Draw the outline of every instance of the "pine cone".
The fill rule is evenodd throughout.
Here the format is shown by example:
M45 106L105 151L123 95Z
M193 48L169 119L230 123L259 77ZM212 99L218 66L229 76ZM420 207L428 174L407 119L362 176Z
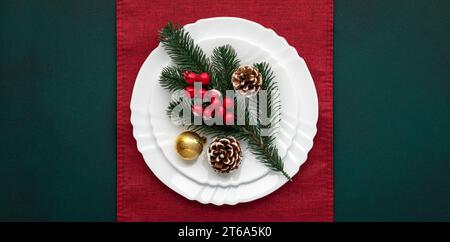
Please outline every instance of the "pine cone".
M219 172L223 173L227 173L238 168L240 164L242 157L242 153L240 145L238 141L233 137L230 136L226 137L217 137L213 140L209 146L208 151L208 158L209 162L214 169Z
M256 68L249 66L241 66L236 70L232 76L232 83L235 90L239 91L242 95L247 96L252 96L256 94L260 89L262 84L262 77L258 70Z

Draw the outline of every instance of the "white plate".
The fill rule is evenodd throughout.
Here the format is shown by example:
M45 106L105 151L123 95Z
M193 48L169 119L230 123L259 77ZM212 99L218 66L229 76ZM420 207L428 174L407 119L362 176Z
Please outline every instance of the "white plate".
M176 138L184 129L181 127L175 128L165 111L170 100L170 94L155 82L151 87L150 96L152 97L150 113L152 127L156 127L153 133L158 145L162 150L166 157L178 171L196 182L213 186L236 186L256 180L267 174L269 170L249 152L244 152L241 168L230 174L220 174L213 171L207 161L206 155L201 155L195 163L185 161L179 158L174 152L173 143ZM204 39L205 36L198 36L196 39L199 45L207 55L212 54L213 47L230 44L235 48L242 65L251 65L258 62L265 61L270 62L276 74L276 78L279 83L280 92L284 94L281 98L281 103L282 107L281 114L281 122L277 140L277 147L282 158L286 153L288 148L291 144L294 137L298 119L298 98L294 91L295 85L285 69L278 65L276 61L270 57L270 53L265 51L243 39L215 38ZM264 59L254 59L252 55L242 56L238 53L244 52L249 49L257 50L260 54L254 56L264 56ZM221 31L221 34L230 34L225 31ZM243 148L245 151L245 143L243 143ZM171 64L167 62L163 66ZM207 139L211 140L212 136Z
M146 163L159 179L168 186L185 197L204 203L223 204L234 204L254 200L272 192L285 183L286 179L278 173L271 172L250 154L246 152L242 165L238 171L227 175L219 174L212 171L203 155L194 163L186 163L174 155L173 142L175 138L183 129L172 124L164 113L170 98L169 92L159 87L158 78L162 68L170 64L170 59L160 45L149 56L142 66L136 81L131 102L131 121L133 125L133 134L136 139L139 151L143 154ZM282 121L277 142L277 146L284 161L286 171L292 176L296 174L300 166L306 159L307 153L312 148L312 141L315 134L318 111L317 96L313 82L305 63L298 55L295 49L288 45L285 39L276 35L273 31L251 21L235 18L212 18L198 21L185 27L208 56L214 47L225 44L231 44L237 51L242 64L250 64L262 61L270 62L280 87L282 108Z

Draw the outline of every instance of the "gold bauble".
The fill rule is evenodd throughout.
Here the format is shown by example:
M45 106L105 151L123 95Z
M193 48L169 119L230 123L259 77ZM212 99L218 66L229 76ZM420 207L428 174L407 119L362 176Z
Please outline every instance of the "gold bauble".
M186 131L177 136L175 144L175 148L177 153L182 159L187 160L194 160L201 154L203 149L203 145L206 141L207 140L203 137L199 136L196 132Z

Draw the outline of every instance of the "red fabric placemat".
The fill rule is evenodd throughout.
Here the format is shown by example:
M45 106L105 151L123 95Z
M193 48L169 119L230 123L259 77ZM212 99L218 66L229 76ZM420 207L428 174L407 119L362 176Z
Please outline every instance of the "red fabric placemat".
M303 1L295 0L279 1L241 0L223 1L145 0L117 0L117 217L118 221L333 221L333 138L333 84L332 80L333 68L333 1ZM157 32L169 21L185 24L194 22L200 18L227 16L246 18L273 29L293 46L305 60L314 79L319 99L319 109L318 132L314 140L314 145L308 156L308 159L294 178L294 182L289 182L273 193L261 199L252 202L230 206L203 205L195 201L190 201L172 191L157 179L146 165L136 147L136 143L132 135L129 106L134 82L140 67L148 55L158 44Z

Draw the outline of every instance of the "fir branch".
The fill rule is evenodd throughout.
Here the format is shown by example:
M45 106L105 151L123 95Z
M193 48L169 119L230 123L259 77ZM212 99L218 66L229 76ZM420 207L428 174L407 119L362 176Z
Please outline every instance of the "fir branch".
M220 125L191 125L187 128L191 130L191 131L196 132L202 135L219 136L234 136L234 137L239 139L240 138L235 135L237 135L234 126Z
M232 85L231 80L232 75L236 69L240 66L240 62L237 58L237 54L233 47L227 44L227 45L216 47L213 51L211 59L213 67L212 70L215 77L213 82L210 83L211 87L220 91L224 94L228 90L234 90Z
M183 89L189 85L186 83L181 75L182 70L176 67L170 66L168 67L164 67L161 73L159 80L160 86L172 92Z
M173 117L174 114L172 113L175 107L181 104L181 101L177 101L173 100L174 101L171 101L166 109L166 112L167 116L172 117Z
M218 89L224 94L226 90L232 90L231 77L236 68L238 68L240 64L235 51L230 45L222 46L214 49L212 59L213 67L211 67L211 63L199 46L196 45L190 35L181 27L169 23L160 31L160 39L162 44L176 66L164 68L159 80L162 87L172 91L183 89L187 85L181 76L181 72L185 70L193 71L197 73L204 72L210 73L211 77L211 81L209 88ZM293 180L283 169L283 162L278 153L275 143L275 137L272 133L268 136L261 136L261 130L268 127L262 125L257 114L245 109L246 125L188 125L188 129L204 135L223 136L233 136L239 140L247 141L251 152L263 163L272 170L280 172L289 180ZM263 78L262 90L267 90L268 96L267 108L268 114L274 124L278 124L280 120L278 114L272 115L272 111L279 111L280 106L279 99L278 88L277 84L274 80L274 75L268 63L263 62L254 65L259 71ZM166 111L169 116L178 115L177 118L181 117L181 113L175 114L171 112L179 105L188 105L191 103L185 103L180 100L173 100L169 105ZM256 117L258 125L249 125L248 119ZM276 125L269 125L272 128Z
M278 153L278 149L276 147L274 143L275 139L270 136L261 136L257 135L258 131L254 130L251 130L258 126L241 126L243 127L238 127L242 133L246 134L245 136L250 149L253 154L264 164L269 168L274 171L281 172L290 182L292 179L284 170L284 165L282 160Z
M281 172L288 180L292 181L291 177L283 169L284 165L282 160L278 153L275 143L276 138L275 133L280 121L280 112L281 106L279 100L278 86L274 79L275 77L269 64L265 62L254 64L254 66L262 74L263 82L261 89L266 90L268 95L267 100L267 114L271 122L267 125L262 125L261 122L259 112L259 107L253 112L247 109L245 114L247 126L234 126L246 135L245 136L251 151L259 160L272 170ZM261 135L262 129L270 129L269 134L264 136ZM257 125L249 125L249 119L253 119L257 121ZM239 104L243 106L247 104Z
M260 62L262 63L257 63L253 65L260 73L262 77L262 84L261 89L266 90L268 95L267 100L267 108L268 116L272 118L273 123L279 124L279 116L281 107L279 99L279 95L278 91L279 91L277 82L273 80L275 77L272 70L270 66L267 62ZM276 115L272 116L274 110ZM274 102L273 97L275 100Z
M184 117L184 110L190 110L192 105L192 100L186 99L184 99L180 97L176 98L175 98L171 101L170 101L168 106L166 109L166 113L169 118L178 125L190 125L192 122L192 117L193 119L192 112L190 117ZM176 107L180 107L182 109L175 110ZM175 112L173 111L179 111L177 112L173 113Z
M174 63L182 70L186 70L193 71L197 73L205 72L210 73L210 62L199 46L194 43L194 41L188 32L186 32L183 28L179 26L169 22L160 32L160 40L163 46Z

